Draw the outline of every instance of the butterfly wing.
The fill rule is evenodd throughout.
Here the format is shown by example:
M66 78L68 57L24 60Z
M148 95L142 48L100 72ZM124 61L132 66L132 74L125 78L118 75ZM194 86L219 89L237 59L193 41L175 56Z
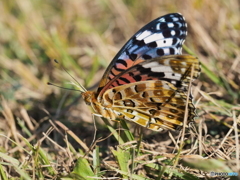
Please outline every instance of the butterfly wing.
M111 106L111 109L117 114L118 118L123 119L129 120L149 129L157 131L161 131L163 129L175 129L183 124L187 96L185 92L177 89L174 85L166 81L152 80L148 81L142 81L115 87L106 91L103 95L102 105L106 107ZM188 110L189 112L188 121L191 121L195 115L195 109L192 103L192 98L190 97L188 104Z
M133 66L114 77L112 80L107 83L100 93L98 97L98 101L101 102L102 94L108 89L109 89L131 83L140 82L138 81L160 80L165 81L170 83L179 90L183 91L187 91L186 89L191 79L191 73L193 69L193 76L192 81L198 77L201 70L199 61L197 58L190 55L170 55L166 56L159 57L146 61L144 61L138 64Z
M141 29L128 41L114 58L108 67L102 78L97 91L97 95L100 91L108 89L104 88L106 84L113 79L119 74L133 66L144 61L157 57L162 56L168 55L181 54L182 46L183 43L187 34L187 25L182 15L177 13L169 14L158 18L154 20L145 26Z

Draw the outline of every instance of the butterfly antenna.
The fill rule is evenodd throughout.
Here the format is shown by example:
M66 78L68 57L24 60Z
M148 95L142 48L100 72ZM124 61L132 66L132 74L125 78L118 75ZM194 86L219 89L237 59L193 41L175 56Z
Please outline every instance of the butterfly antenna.
M80 92L84 92L83 91L75 89L67 88L62 87L49 82L46 84L53 86L63 89L76 91Z
M61 65L55 58L54 61L55 63L60 64L60 66L72 79L77 83L81 90L79 91L82 92L86 92L87 91L74 77ZM75 85L77 84L72 83Z

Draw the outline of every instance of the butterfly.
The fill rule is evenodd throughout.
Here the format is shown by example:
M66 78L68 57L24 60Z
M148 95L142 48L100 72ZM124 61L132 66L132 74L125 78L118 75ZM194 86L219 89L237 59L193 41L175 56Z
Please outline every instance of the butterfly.
M182 55L182 44L184 43L187 33L187 25L183 16L179 12L165 15L154 20L147 24L134 35L130 39L115 56L106 70L101 80L98 88L96 92L90 91L86 91L82 92L82 96L86 104L90 105L99 116L113 120L121 119L131 121L139 125L155 131L160 131L164 129L175 129L183 125L185 107L188 106L188 122L192 121L195 116L195 108L193 104L193 98L191 94L187 105L187 93L189 83L198 77L201 69L199 61L196 57L189 55Z

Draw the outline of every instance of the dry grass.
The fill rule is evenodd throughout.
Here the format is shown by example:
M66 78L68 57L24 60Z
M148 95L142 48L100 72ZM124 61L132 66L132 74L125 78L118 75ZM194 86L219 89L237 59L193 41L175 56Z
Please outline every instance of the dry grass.
M39 1L24 0L20 1L0 1L0 91L1 97L0 104L0 179L50 179L63 178L64 174L71 178L80 179L87 176L94 176L100 178L110 177L136 179L199 179L210 179L208 171L231 172L239 172L240 167L239 148L240 96L240 5L238 0L224 1L202 1L198 0L172 1L124 1L102 0L85 1L81 0L61 1ZM94 122L90 110L81 99L78 92L63 90L46 85L48 81L69 88L74 88L67 83L72 79L54 63L52 59L58 59L75 79L89 89L95 89L105 69L111 60L125 42L140 28L152 19L171 12L179 12L183 14L188 22L189 32L185 44L185 52L195 54L202 62L202 73L198 81L193 83L195 87L193 92L198 110L198 115L192 129L185 134L183 150L179 151L181 133L177 132L154 133L150 131L143 130L140 134L136 132L132 134L134 127L127 131L114 130L110 128L120 129L124 124L120 126L116 123L107 126L105 122L98 118ZM93 142L95 132L97 141Z

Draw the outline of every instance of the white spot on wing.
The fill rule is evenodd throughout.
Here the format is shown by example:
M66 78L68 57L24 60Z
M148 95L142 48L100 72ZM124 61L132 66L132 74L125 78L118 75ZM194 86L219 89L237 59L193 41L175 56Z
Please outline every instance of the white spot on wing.
M172 72L173 71L171 67L169 66L159 66L157 67L153 67L152 66L151 71L156 72L170 72L168 71Z
M142 33L137 35L136 38L137 40L141 40L152 34L152 32L147 30L143 32Z
M172 21L179 21L179 18L175 17L171 18L174 20Z
M174 24L172 23L168 23L168 27L170 28L174 27Z
M152 123L156 123L156 122L155 118L151 118L150 121Z
M145 64L142 66L145 68L151 68L151 71L156 72L172 72L173 71L171 67L169 66L160 65L160 64L156 62L153 62Z
M181 62L182 65L186 66L188 64L185 62Z
M186 68L181 68L181 72L184 73L186 72Z
M144 41L146 44L152 42L153 42L160 39L164 39L164 37L162 33L154 33L156 34L152 34L151 36L145 38Z
M136 116L131 120L135 121L139 120L139 117Z
M169 48L165 48L164 50L164 54L170 54Z
M173 36L177 33L173 30L171 32L172 37Z
M158 21L161 22L166 22L166 21L165 17L160 18Z
M150 63L144 64L143 67L146 68L151 68L155 66L159 66L159 63L157 62L152 62Z
M137 111L133 111L132 114L134 115L138 115L138 112Z

